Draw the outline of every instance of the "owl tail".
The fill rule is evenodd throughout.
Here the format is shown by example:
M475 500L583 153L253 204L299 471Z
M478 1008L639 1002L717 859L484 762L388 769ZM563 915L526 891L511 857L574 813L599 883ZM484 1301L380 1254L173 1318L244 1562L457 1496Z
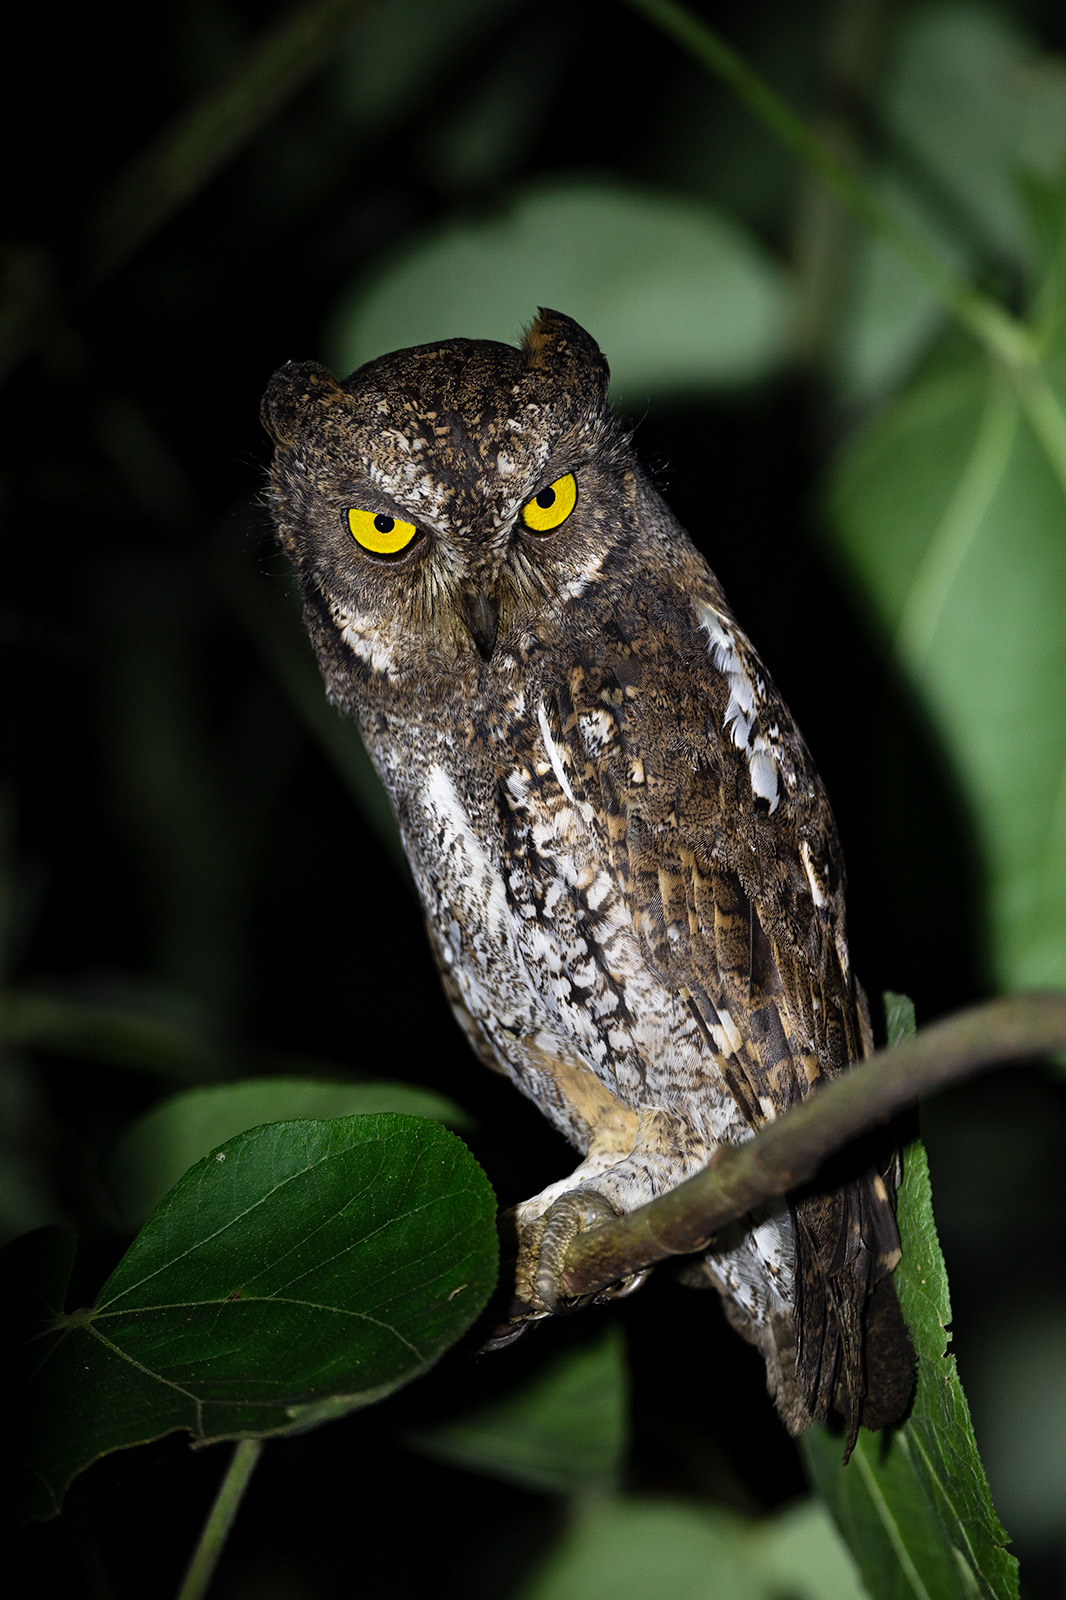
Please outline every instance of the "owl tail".
M873 1168L863 1176L830 1193L806 1197L795 1205L797 1259L796 1384L810 1419L824 1421L832 1410L840 1414L847 1428L846 1461L854 1447L860 1424L876 1430L901 1420L913 1393L915 1356L890 1276L900 1254L893 1209L884 1175Z

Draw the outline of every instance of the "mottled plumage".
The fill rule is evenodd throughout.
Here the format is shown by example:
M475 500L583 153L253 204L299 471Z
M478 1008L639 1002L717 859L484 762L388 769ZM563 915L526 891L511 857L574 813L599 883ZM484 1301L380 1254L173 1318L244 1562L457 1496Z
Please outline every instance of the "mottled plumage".
M395 809L447 994L475 1052L527 1094L584 1155L575 1173L517 1208L519 1297L536 1316L556 1304L555 1268L575 1227L638 1206L702 1168L720 1143L735 1143L871 1048L864 998L848 964L841 856L829 804L802 738L712 574L637 462L607 403L608 367L591 337L564 315L543 311L519 348L459 338L373 360L342 383L314 363L285 365L270 382L262 414L276 445L271 496L278 532L299 576L307 622L332 701L355 716ZM793 1432L836 1406L854 1429L894 1419L910 1396L910 1354L889 1279L898 1254L890 1165L835 1190L772 1206L692 1262L689 1272L719 1288L732 1321L765 1355L770 1389Z

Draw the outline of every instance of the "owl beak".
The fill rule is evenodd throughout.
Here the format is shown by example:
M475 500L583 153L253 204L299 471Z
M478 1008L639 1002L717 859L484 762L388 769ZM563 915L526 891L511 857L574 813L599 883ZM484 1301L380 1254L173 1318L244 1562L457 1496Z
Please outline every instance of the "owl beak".
M496 641L498 625L499 602L496 593L492 589L471 586L463 588L460 599L461 614L483 660L487 662L491 657Z

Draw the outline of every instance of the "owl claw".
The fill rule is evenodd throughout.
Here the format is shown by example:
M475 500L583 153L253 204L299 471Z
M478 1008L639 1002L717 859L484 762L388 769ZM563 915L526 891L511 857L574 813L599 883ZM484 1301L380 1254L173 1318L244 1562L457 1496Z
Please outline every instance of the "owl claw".
M482 1346L483 1351L499 1350L514 1342L533 1323L589 1304L630 1294L646 1281L651 1269L640 1271L593 1294L573 1297L561 1286L567 1251L575 1236L614 1220L620 1213L600 1192L582 1186L560 1196L543 1215L524 1221L520 1220L521 1207L500 1214L499 1222L506 1256L510 1248L518 1247L515 1268L515 1292L506 1321L497 1326Z
M615 1219L618 1213L604 1196L592 1189L575 1189L559 1198L551 1207L542 1221L534 1280L535 1295L550 1311L557 1312L567 1297L560 1287L567 1251L575 1236Z

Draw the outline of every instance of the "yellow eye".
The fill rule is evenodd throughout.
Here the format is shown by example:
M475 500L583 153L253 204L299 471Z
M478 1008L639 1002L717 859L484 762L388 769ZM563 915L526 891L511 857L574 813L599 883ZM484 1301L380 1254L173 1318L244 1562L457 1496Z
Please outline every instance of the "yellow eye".
M569 473L556 480L524 505L521 515L526 527L535 533L545 533L557 529L572 512L576 503L578 491L575 475Z
M373 553L385 555L394 555L405 549L417 537L418 531L414 524L383 514L379 514L356 508L350 508L347 513L348 526L355 540L364 548Z

